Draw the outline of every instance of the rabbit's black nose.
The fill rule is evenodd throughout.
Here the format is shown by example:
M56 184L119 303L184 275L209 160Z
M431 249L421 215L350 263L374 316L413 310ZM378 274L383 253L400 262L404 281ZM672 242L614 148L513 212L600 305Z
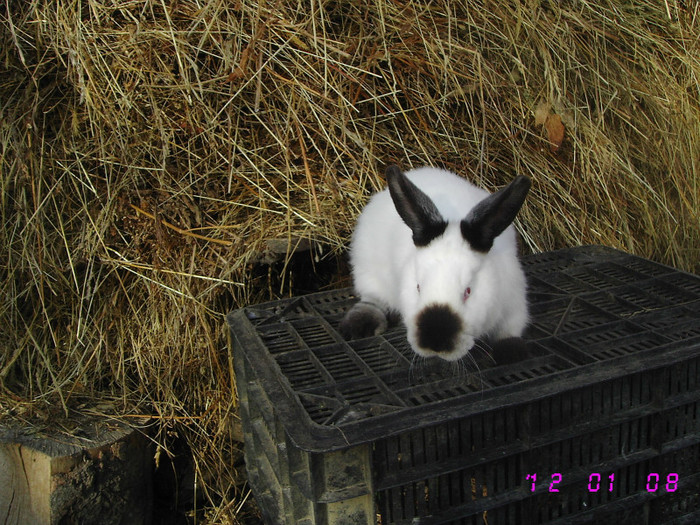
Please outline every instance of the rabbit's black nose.
M458 337L462 327L462 320L448 305L434 304L428 306L417 315L417 339L419 347L439 353L448 353L454 351Z

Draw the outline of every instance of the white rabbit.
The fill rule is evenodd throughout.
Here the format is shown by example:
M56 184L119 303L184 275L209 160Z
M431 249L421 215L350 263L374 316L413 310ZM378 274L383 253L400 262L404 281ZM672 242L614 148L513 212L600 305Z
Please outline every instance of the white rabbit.
M421 356L438 356L449 361L458 360L468 353L478 338L500 339L521 336L528 321L525 276L517 256L516 233L511 224L522 205L530 186L530 179L519 175L507 186L492 195L455 174L441 169L426 167L404 173L395 165L386 170L388 189L374 195L361 213L351 242L350 257L355 290L361 300L348 311L340 325L340 332L348 339L377 335L387 328L387 315L398 312L407 328L407 338L414 351Z

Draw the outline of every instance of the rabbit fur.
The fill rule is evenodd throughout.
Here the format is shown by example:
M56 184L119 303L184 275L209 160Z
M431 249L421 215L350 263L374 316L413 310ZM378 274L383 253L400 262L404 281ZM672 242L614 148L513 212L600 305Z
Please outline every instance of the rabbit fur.
M387 328L387 316L398 312L405 323L409 344L418 355L426 357L437 355L448 361L458 360L468 353L478 338L500 339L521 336L528 321L525 276L517 255L517 241L512 222L523 203L530 186L530 180L523 176L516 177L509 185L492 194L449 171L431 167L418 168L405 173L395 166L387 168L388 189L373 195L358 219L350 247L350 260L355 290L360 299L347 313L340 325L340 332L348 339L378 335Z

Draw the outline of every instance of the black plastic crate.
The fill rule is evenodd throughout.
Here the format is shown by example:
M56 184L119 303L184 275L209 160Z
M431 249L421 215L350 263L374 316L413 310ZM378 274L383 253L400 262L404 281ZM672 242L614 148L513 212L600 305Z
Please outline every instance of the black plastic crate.
M381 336L347 342L336 331L345 311L357 300L348 289L272 302L231 312L228 318L245 440L247 469L253 490L268 524L528 524L551 523L681 524L700 523L700 278L619 251L601 247L584 247L530 256L523 261L528 278L532 320L521 352L496 365L478 350L461 364L416 358L408 345L402 325L394 326Z

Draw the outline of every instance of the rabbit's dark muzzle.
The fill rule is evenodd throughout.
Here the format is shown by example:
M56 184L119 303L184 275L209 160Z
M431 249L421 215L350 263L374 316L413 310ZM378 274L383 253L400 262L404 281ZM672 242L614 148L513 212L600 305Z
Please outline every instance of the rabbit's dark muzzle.
M417 315L416 322L417 329L416 334L419 347L438 353L451 353L456 349L456 345L459 339L459 335L462 328L462 320L448 305L440 304L433 304L428 306Z

